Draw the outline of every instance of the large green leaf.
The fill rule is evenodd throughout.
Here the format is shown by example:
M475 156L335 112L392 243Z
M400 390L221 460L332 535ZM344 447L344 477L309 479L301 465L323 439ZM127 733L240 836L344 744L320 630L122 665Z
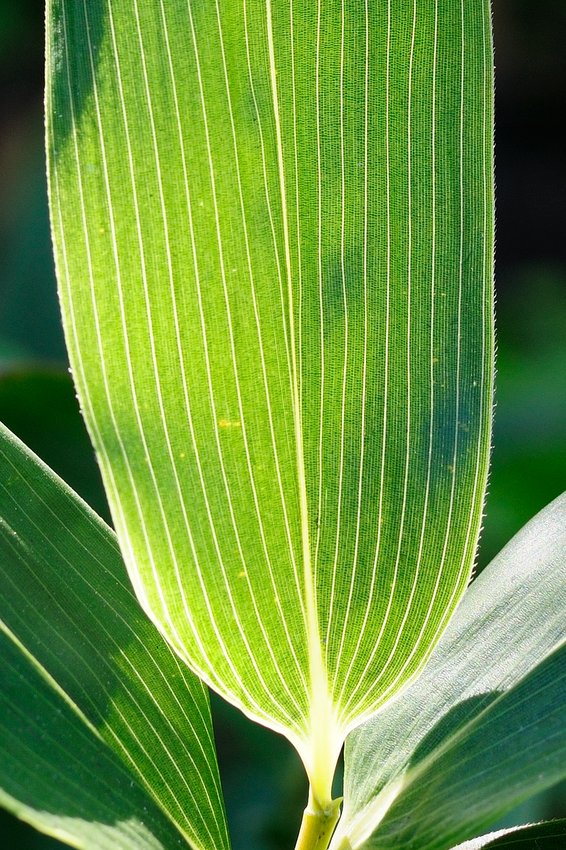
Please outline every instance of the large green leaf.
M124 567L112 532L52 473L14 437L0 425L0 624L50 678L66 698L116 753L195 850L223 850L228 844L206 689L179 661L142 613L128 585Z
M527 525L473 583L421 677L404 694L347 739L345 759L345 812L333 848L417 848L421 850L443 850L483 829L523 799L566 776L566 646L564 636L566 601L564 566L566 551L566 494L558 498Z
M488 458L492 383L492 55L489 0L324 0L50 0L47 104L50 195L60 292L71 362L88 427L97 451L126 565L142 605L177 652L210 685L256 719L286 734L302 754L318 805L328 805L333 768L346 732L390 698L421 670L469 579L480 521Z
M52 685L43 671L33 664L2 630L0 626L0 804L37 828L73 846L87 850L171 850L188 846L179 833L95 732Z
M566 821L565 819L512 828L476 838L457 846L454 850L481 850L485 848L507 848L511 850L559 850L566 845Z

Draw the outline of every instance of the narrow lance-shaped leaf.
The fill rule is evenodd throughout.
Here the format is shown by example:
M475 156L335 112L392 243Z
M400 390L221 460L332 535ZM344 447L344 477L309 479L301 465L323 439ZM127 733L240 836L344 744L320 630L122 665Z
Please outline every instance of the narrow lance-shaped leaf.
M530 825L512 828L485 835L460 845L453 850L483 850L483 848L508 848L508 850L556 850L566 842L566 820L562 819Z
M468 581L480 520L488 457L492 383L492 53L488 0L389 0L377 3L360 0L51 0L48 78L48 142L51 206L61 299L74 377L99 460L128 569L142 605L180 656L210 685L254 718L288 736L303 758L318 806L329 806L333 768L346 732L395 694L422 668Z
M10 640L0 624L0 804L36 828L74 847L89 850L181 850L187 846L183 838L91 727L51 685L44 671L27 658L21 648Z
M356 831L355 840L334 844L342 850L359 847L365 850L397 850L400 846L422 850L450 850L456 841L464 839L486 828L501 816L528 797L566 778L566 731L563 718L566 712L566 645L563 644L513 687L500 693L490 693L491 704L438 743L425 739L401 785L401 790L373 834L368 834L367 841L360 841L361 834ZM463 714L470 707L458 705L446 722L456 722L459 708Z
M178 659L141 611L130 588L114 535L98 517L17 439L0 424L0 625L63 697L118 756L162 812L195 850L226 850L229 846L206 688ZM85 751L93 751L86 740Z

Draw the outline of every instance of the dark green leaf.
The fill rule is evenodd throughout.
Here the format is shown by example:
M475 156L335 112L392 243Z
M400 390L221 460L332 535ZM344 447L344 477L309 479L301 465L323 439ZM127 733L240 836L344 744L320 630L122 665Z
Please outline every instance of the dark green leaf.
M143 614L130 589L125 570L112 532L49 470L0 425L0 574L3 590L0 600L0 621L38 664L45 669L69 699L120 757L193 846L199 850L219 850L228 846L207 695L204 686L186 670Z
M45 675L2 630L0 625L0 804L36 828L72 846L86 850L177 850L187 846L180 834L97 734L55 688Z
M556 820L543 823L512 828L480 837L460 845L452 850L475 850L507 848L511 850L562 850L566 845L566 820Z

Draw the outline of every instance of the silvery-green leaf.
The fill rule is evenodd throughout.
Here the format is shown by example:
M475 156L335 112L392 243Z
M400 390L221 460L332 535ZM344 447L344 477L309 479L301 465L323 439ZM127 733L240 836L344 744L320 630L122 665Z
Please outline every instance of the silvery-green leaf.
M113 751L194 850L226 850L229 846L206 688L183 666L142 612L130 588L113 533L71 490L0 424L0 625L65 699ZM20 731L33 723L33 701L29 718L22 714ZM80 758L80 741L75 748Z
M479 831L526 797L558 781L566 772L566 730L563 720L566 709L565 643L566 595L564 568L566 553L566 495L562 495L532 520L502 551L471 586L421 677L402 695L349 737L346 745L345 774L345 812L332 847L414 847L420 850L443 850Z
M197 0L51 0L48 4L47 133L52 223L66 335L75 381L101 467L126 565L142 605L181 658L208 683L252 717L288 736L303 757L318 805L328 805L333 768L346 733L402 689L422 668L468 583L478 534L488 462L492 385L492 51L488 0Z

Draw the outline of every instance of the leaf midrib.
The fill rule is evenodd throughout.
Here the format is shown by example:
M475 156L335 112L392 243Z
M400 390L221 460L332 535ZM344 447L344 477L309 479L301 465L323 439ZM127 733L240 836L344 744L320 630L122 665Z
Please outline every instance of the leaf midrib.
M266 0L268 47L271 89L272 93L275 128L285 259L285 269L288 291L288 314L292 372L292 401L301 531L308 640L312 687L324 685L327 692L326 672L323 664L319 625L315 597L315 591L312 578L309 521L301 414L295 336L293 286L285 174L276 69L271 0Z
M287 281L289 334L292 374L292 407L297 475L305 599L309 673L310 679L309 738L308 742L310 766L309 777L314 798L324 809L331 801L331 785L334 771L333 742L336 738L336 727L332 702L329 693L327 670L324 661L312 566L303 436L295 335L293 285L286 185L278 90L271 0L266 0L266 15L270 81L274 117L284 250L285 274Z

